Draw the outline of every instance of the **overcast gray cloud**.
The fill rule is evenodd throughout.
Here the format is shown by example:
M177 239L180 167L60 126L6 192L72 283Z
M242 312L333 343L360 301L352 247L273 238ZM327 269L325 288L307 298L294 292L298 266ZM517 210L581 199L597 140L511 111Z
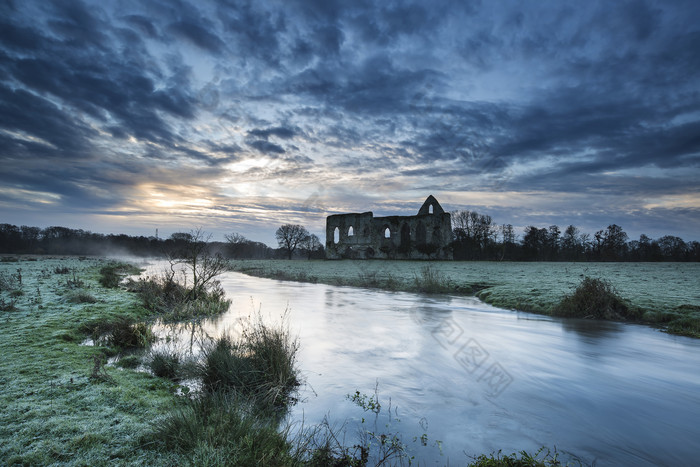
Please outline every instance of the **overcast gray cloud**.
M0 212L3 222L44 226L54 224L105 232L150 233L154 228L182 230L195 223L218 233L236 231L270 242L279 223L300 222L321 234L325 215L350 210L394 214L416 211L427 195L433 193L448 209L467 208L491 214L497 222L524 225L574 224L591 231L618 222L634 236L674 234L697 240L700 224L700 5L692 1L552 2L406 1L169 1L159 0L0 2Z

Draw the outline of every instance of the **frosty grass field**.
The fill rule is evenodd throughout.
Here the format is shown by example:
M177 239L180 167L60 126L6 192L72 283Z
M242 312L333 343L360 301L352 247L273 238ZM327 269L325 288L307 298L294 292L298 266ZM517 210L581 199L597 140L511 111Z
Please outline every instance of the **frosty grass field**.
M547 314L586 277L602 279L611 283L619 295L631 305L643 311L643 321L650 323L664 323L685 317L700 324L700 263L576 263L554 262L481 262L369 261L327 261L248 260L233 262L234 270L256 276L308 282L379 288L392 290L431 291L422 287L427 278L440 285L435 292L473 295L490 304L507 309Z
M180 453L151 449L143 443L144 436L177 405L178 384L132 368L127 359L103 366L108 357L114 357L118 351L108 345L84 345L94 323L126 315L135 321L152 319L134 294L118 288L105 288L99 284L99 269L109 261L98 258L52 258L6 257L0 263L0 405L0 458L6 465L110 465L114 463L133 465L184 465L191 460ZM647 264L635 263L513 263L366 261L234 261L232 269L253 275L311 282L429 292L475 294L487 302L501 307L545 313L586 276L608 279L624 299L646 311L647 321L661 321L664 315L688 317L694 324L698 319L700 265L683 263Z
M168 464L168 453L139 449L139 436L149 430L153 422L173 408L175 384L147 373L114 366L100 369L101 378L90 378L95 371L95 356L103 362L114 353L109 347L82 345L87 336L84 329L98 320L124 316L145 320L146 313L136 296L123 290L103 288L98 282L98 270L105 260L69 258L24 258L19 261L4 259L0 264L0 405L0 461L4 465L106 465L116 463L155 465ZM175 465L179 458L169 459Z

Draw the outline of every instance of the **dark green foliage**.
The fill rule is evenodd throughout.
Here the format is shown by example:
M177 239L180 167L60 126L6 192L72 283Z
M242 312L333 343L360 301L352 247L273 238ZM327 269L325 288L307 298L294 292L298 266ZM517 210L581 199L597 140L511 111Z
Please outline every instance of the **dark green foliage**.
M288 331L280 328L271 328L259 319L243 331L239 340L227 335L219 338L205 353L205 358L202 367L202 377L203 387L208 391L226 391L233 390L255 400L263 406L278 408L285 406L290 400L290 394L299 384L295 363L298 341L290 337Z
M124 315L111 319L105 319L80 326L80 331L91 335L94 342L105 344L121 349L142 348L148 346L154 339L150 325L142 322L135 322L133 318Z
M557 316L619 320L632 320L640 318L639 311L629 306L617 293L611 284L607 281L595 278L585 277L573 293L564 297L559 304L554 307L552 314Z
M97 300L94 296L87 292L82 290L78 290L70 293L66 299L71 303L79 304L84 303L96 303Z
M177 380L180 366L180 358L177 353L168 351L158 351L153 353L149 362L148 366L155 376L161 377L173 380Z
M128 285L129 290L138 293L142 300L145 308L150 311L157 314L166 314L170 312L177 306L185 301L187 294L187 289L174 280L173 275L168 276L145 278L141 278L137 281L131 281Z
M420 253L421 253L430 257L439 251L440 247L439 245L432 243L427 243L425 244L420 244L416 246L416 250Z
M238 394L229 392L213 392L192 400L188 400L183 407L174 411L164 419L159 421L151 438L165 449L186 454L194 465L239 465L243 466L266 465L274 466L291 465L295 463L290 454L291 448L284 433L279 432L274 421L260 416L249 402ZM146 444L153 441L145 439Z
M115 347L128 349L129 348L140 348L145 347L153 341L154 337L149 324L141 322L135 324L131 319L122 317L114 321L112 329L108 336L107 340L109 344Z
M121 357L116 363L116 365L122 368L134 369L138 367L141 362L140 356L134 355L127 355Z
M137 274L141 271L136 266L126 263L113 262L102 267L99 272L100 274L99 282L103 287L110 288L117 288L122 278L127 275Z
M555 452L553 456L549 450L542 456L545 448L541 448L538 452L533 455L529 454L525 451L521 451L519 455L515 453L503 456L500 452L487 456L482 454L474 459L476 460L468 465L471 467L537 467L560 466L563 464L558 460L558 454Z
M225 294L219 283L215 281L206 288L201 290L195 298L190 294L190 290L176 281L172 275L167 275L157 278L148 278L137 281L131 281L128 285L129 290L137 292L140 296L146 309L161 316L167 322L182 321L220 314L228 310L231 301L226 299Z
M700 338L700 314L696 313L695 314L679 318L672 321L667 325L666 331L673 334L681 335Z

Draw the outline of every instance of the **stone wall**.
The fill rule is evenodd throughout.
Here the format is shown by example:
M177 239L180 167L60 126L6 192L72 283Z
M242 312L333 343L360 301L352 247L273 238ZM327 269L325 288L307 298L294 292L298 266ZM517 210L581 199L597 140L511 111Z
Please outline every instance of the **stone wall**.
M452 259L450 244L452 240L451 220L450 214L445 212L435 198L431 194L415 216L400 216L374 217L372 212L341 214L328 216L326 228L326 258L331 259L438 259L447 260Z

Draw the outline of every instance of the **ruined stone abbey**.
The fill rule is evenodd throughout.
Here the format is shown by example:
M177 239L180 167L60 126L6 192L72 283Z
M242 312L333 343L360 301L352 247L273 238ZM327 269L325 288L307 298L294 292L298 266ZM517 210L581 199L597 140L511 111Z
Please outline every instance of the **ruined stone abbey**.
M450 214L445 212L436 199L430 194L415 216L398 216L374 217L372 212L340 214L328 216L326 226L326 259L435 259L448 260L453 258L450 246L452 238Z

